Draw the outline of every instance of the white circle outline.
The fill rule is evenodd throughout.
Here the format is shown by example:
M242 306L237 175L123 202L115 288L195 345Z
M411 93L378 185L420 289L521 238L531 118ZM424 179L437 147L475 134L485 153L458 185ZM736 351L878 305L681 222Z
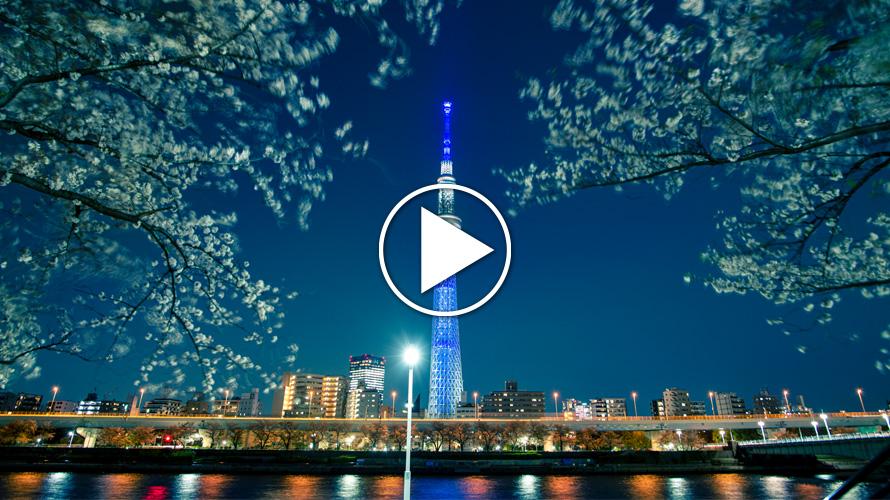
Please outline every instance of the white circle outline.
M486 303L494 296L505 281L511 263L512 249L510 234L505 219L493 203L482 194L466 186L455 184L432 184L417 189L404 197L397 203L389 213L382 227L379 238L378 254L381 271L387 284L394 294L405 304L417 311L431 316L446 317L454 317L474 311ZM503 231L506 245L506 256L502 273L493 288L482 298L472 305L452 311L438 311L423 307L408 299L395 285L386 267L384 255L384 246L386 234L394 216L408 202L421 194L439 189L449 189L464 192L483 202L495 215Z

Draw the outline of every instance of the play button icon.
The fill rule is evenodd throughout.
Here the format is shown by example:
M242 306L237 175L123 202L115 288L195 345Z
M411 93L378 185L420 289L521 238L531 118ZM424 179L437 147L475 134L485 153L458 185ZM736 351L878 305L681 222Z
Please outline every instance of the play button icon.
M441 218L425 208L421 207L421 293L424 293L449 277L456 274L465 268L494 251L493 249L463 231L451 223Z
M394 294L405 304L419 312L433 316L458 316L476 310L490 300L504 283L511 263L512 251L510 235L505 219L492 202L475 190L462 185L438 183L422 187L408 194L395 205L386 218L380 233L378 245L378 257L382 273L387 284ZM463 192L481 201L495 215L504 235L503 269L496 283L488 293L472 305L455 310L439 311L421 306L411 300L396 287L387 269L384 249L388 229L397 212L411 200L419 195L441 189ZM421 207L420 218L420 265L420 292L425 293L443 281L495 251L491 247L468 234L447 220Z

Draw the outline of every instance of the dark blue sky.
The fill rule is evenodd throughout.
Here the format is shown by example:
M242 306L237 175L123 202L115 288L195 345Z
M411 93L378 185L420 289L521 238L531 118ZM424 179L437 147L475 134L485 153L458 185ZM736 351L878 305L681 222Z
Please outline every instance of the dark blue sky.
M695 399L706 400L708 390L735 391L748 400L763 385L777 393L785 386L817 409L857 408L854 387L863 386L868 407L875 408L890 399L890 384L874 367L886 318L880 302L846 298L829 329L787 336L764 320L787 311L756 296L718 295L698 283L683 284L684 272L705 275L713 271L698 258L709 244L716 244L715 214L737 208L739 178L726 179L719 191L709 189L707 179L692 176L681 193L669 202L651 188L587 191L552 205L526 208L510 219L514 257L511 273L500 293L483 308L460 319L465 389L486 392L500 388L506 378L518 379L521 388L560 392L565 397L627 396L631 390L639 391L641 414L665 386L690 389ZM460 9L446 8L438 44L432 47L411 36L413 74L381 90L369 87L366 77L379 53L368 53L368 35L345 31L339 53L322 62L322 83L331 97L330 124L350 118L371 143L367 158L356 161L337 160L325 201L314 208L308 232L275 220L253 191L243 191L233 199L220 200L221 208L237 207L241 214L237 232L253 273L301 293L286 305L287 317L279 348L257 352L258 360L270 366L292 341L300 345L296 370L345 375L348 355L367 352L389 357L386 385L405 394L406 372L397 355L406 342L429 343L430 319L407 308L391 294L379 272L376 244L380 227L392 205L411 190L436 181L439 166L440 104L445 98L455 101L453 130L455 174L459 182L483 192L506 212L506 183L491 172L495 168L520 166L532 160L543 161L542 130L525 119L526 107L516 97L526 77L555 68L577 40L569 33L551 31L548 18L552 3L494 1L464 3ZM77 399L93 387L121 398L131 389L140 359L135 354L108 367L45 354L41 378L13 383L13 388L46 393L53 383L64 386L59 399ZM394 272L416 287L416 209L414 205L395 227L388 245L394 252ZM459 196L458 209L468 231L489 244L501 241L497 226L474 202ZM486 291L503 256L499 251L458 281L463 305ZM419 368L415 388L426 395L428 364Z

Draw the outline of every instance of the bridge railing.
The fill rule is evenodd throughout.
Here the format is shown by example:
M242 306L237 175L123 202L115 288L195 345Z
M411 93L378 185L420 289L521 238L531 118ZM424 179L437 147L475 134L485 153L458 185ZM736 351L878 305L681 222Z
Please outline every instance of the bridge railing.
M882 432L867 433L837 434L830 436L824 435L803 437L766 440L761 439L755 440L742 441L738 442L738 446L763 446L798 443L815 442L841 441L859 439L886 438L890 438L890 432Z

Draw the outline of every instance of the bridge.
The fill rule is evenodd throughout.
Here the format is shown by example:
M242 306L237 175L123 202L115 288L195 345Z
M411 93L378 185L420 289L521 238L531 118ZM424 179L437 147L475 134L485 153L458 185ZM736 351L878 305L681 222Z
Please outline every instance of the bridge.
M875 433L852 434L772 440L763 440L745 441L737 443L737 454L744 456L773 455L796 455L829 456L855 459L865 461L870 460L890 445L890 432L879 432Z

